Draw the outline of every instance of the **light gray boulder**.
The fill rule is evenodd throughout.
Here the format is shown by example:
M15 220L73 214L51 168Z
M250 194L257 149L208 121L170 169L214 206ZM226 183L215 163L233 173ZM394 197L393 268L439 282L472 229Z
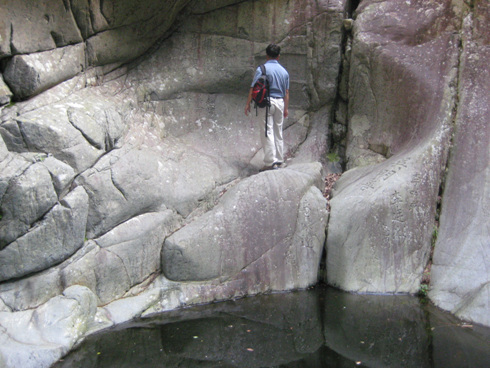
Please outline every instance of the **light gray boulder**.
M166 239L162 253L162 270L168 279L182 281L198 281L218 279L222 282L232 279L243 279L250 289L265 287L274 290L281 290L306 287L316 282L319 263L323 245L323 233L322 228L327 222L326 202L317 186L321 180L320 164L310 164L277 171L265 172L251 178L244 180L224 194L219 203L213 210L200 217Z
M152 275L160 272L160 253L165 237L179 226L179 218L172 211L168 210L158 213L149 213L138 216L118 226L94 241L100 248L95 256L96 263L95 267L96 287L95 291L101 303L104 304L120 297L132 287L141 283ZM71 284L77 284L77 280L71 278L74 267L70 265L64 272ZM80 274L86 271L82 268L78 268Z
M28 112L16 118L16 124L20 128L15 132L21 135L14 136L18 141L22 141L29 151L48 152L61 161L67 163L77 172L83 171L95 163L97 159L103 152L92 145L84 138L83 134L70 123L67 111L67 106L59 105L54 106L49 106L33 111ZM10 133L14 132L10 129Z
M63 295L56 296L35 310L30 310L15 312L0 312L0 362L5 368L21 367L49 367L71 349L75 344L86 332L94 321L96 310L96 297L90 290L82 286L73 286L66 289Z
M327 283L349 291L385 293L416 293L419 289L422 273L429 259L432 234L435 225L436 197L439 189L438 180L441 174L441 167L435 166L440 157L431 155L429 151L436 151L442 142L436 140L426 147L423 152L412 152L408 155L393 157L380 165L353 169L343 174L332 194L330 219L328 227L327 248ZM431 162L431 166L426 165L427 162Z
M340 50L343 9L343 1L338 0L327 2L316 2L300 13L294 4L285 2L282 6L276 8L274 16L285 22L272 22L268 19L269 5L267 1L245 2L187 18L182 27L153 54L149 58L148 62L140 65L129 77L138 81L137 88L139 100L162 100L172 98L179 92L188 91L201 91L211 93L233 93L242 95L247 93L256 67L265 61L265 47L273 40L282 47L280 62L290 73L291 105L302 110L313 106L318 107L326 103L331 103L335 97L336 81L341 59ZM181 50L198 50L182 59ZM260 19L253 23L249 21L251 15ZM191 9L199 8L199 4L192 4Z
M169 3L153 0L143 2L134 0L124 1L92 1L80 0L65 2L54 0L30 1L20 2L13 0L0 3L2 17L0 31L0 57L19 54L28 54L50 50L66 46L87 43L89 65L102 65L134 59L149 49L157 39L165 35L183 8L190 0L185 0Z
M38 107L34 102L12 109L18 114L5 113L4 120L0 125L0 132L9 150L17 152L43 152L48 153L60 161L71 166L77 174L92 166L105 152L113 149L126 131L126 123L123 118L126 105L121 104L119 112L116 108L116 100L109 98L102 98L103 93L96 89L88 91L86 90L70 96L61 103L52 102Z
M327 161L327 155L329 148L329 126L328 122L330 117L331 111L328 105L308 117L309 123L307 127L308 128L308 132L304 134L305 140L293 148L294 156L290 162L293 163L306 163L318 161L321 162L325 173L336 172L342 171ZM284 135L288 135L287 129ZM292 140L288 139L285 141L289 142Z
M39 220L54 207L58 200L56 192L53 186L51 176L48 170L40 163L36 163L26 168L20 175L9 180L0 202L0 208L2 215L0 222L0 248L4 248L5 246L26 233L35 222ZM17 266L12 263L11 267Z
M424 2L420 8L414 7L408 3L393 0L381 3L368 0L359 5L353 33L349 80L348 105L348 114L347 169L383 162L387 158L409 149L422 139L433 134L440 120L435 118L434 114L444 114L450 111L441 110L440 100L446 95L455 93L453 86L456 77L458 56L457 37L453 32L458 26L459 20L450 5ZM399 19L389 14L402 14ZM437 21L444 18L442 23Z
M32 161L29 160L19 155L9 152L2 138L0 136L0 198L2 198L7 190L12 179L20 177L27 168L32 165Z
M11 311L20 311L28 309L35 309L46 302L53 297L60 295L63 291L62 279L60 277L60 272L59 268L55 266L48 269L17 280L8 281L0 283L0 288L1 298L6 307Z
M261 117L256 119L245 116L237 107L243 105L243 96L231 94L180 93L175 99L148 102L149 110L158 112L160 119L155 125L155 134L157 139L153 139L152 143L148 142L150 135L145 136L146 143L157 148L162 145L163 139L181 143L204 156L206 161L211 160L218 169L220 178L216 180L218 184L225 183L236 178L244 171L251 170L250 162L261 148L260 141L260 124L262 124L264 111L260 111ZM304 134L298 137L294 137L290 142L297 145L304 138ZM168 154L172 154L173 149ZM178 140L173 139L175 136Z
M200 200L204 199L214 188L216 182L220 179L216 164L208 157L187 147L177 140L170 146L168 141L160 147L161 151L149 148L133 149L129 147L119 150L115 150L106 155L92 168L83 173L76 181L79 185L83 185L87 189L90 199L90 212L87 227L87 237L92 238L105 233L115 226L131 218L140 214L162 210L170 208L182 215L186 216L198 206Z
M13 96L13 93L5 83L2 75L0 72L0 107L4 105L6 105L10 103Z
M61 262L70 256L83 245L88 211L88 197L83 187L78 187L67 195L57 204L45 214L43 219L24 235L19 237L0 251L0 280L3 281L24 276L28 274L46 269Z
M6 82L17 99L25 99L41 92L57 84L73 77L85 68L85 48L84 44L76 44L78 45L68 46L38 53L34 53L25 55L16 55L8 61L3 76Z
M105 30L109 28L108 20L103 14L111 7L106 3L104 10L104 7L100 0L93 1L81 0L75 0L70 2L72 13L77 25L84 40L96 33ZM118 5L111 2L108 3L112 5Z
M24 152L28 150L25 142L22 136L19 125L15 120L5 117L5 118L0 125L0 135L2 135L2 139L6 145L9 151L14 152Z
M184 33L177 33L152 54L146 62L141 64L129 74L129 80L135 87L139 101L174 99L176 95L186 92L229 93L240 91L244 94L248 91L253 75L250 70L249 64L250 50L249 41L237 38L213 34L203 34L197 37L188 30ZM199 50L195 52L188 52L185 58L182 58L182 50Z
M9 154L8 148L3 140L2 136L0 134L0 164L1 162L2 164ZM3 196L3 191L0 191L1 195Z
M349 132L347 144L348 167L353 169L344 173L333 193L327 243L327 282L348 291L386 293L416 293L419 289L422 273L429 259L432 235L435 224L437 197L445 168L452 128L452 112L456 106L456 95L453 87L457 81L458 41L454 36L451 22L455 22L450 5L436 7L431 3L424 3L424 11L419 11L405 3L394 1L382 2L364 1L357 10L351 59L349 86ZM418 34L420 29L434 29L433 33ZM399 19L388 16L391 12L404 15ZM442 17L448 21L444 24L438 22ZM399 34L401 39L392 39ZM418 41L421 36L424 42Z
M45 166L51 175L52 181L58 197L63 197L69 189L69 187L73 180L76 174L73 168L67 164L64 163L51 156L49 156L41 161L43 166Z
M4 0L0 5L0 12L2 15L0 22L0 57L17 54L25 54L39 52L82 42L82 37L71 12L69 3L49 0L30 1Z
M89 288L97 297L98 305L106 304L116 299L121 298L135 285L142 284L159 272L160 268L160 254L164 239L180 226L180 219L170 210L157 213L149 213L138 216L118 226L95 241L88 241L75 253L63 262L48 269L21 279L0 284L0 295L7 308L15 311L36 308L62 292L65 287L76 285L82 285Z
M126 62L140 56L152 46L159 39L164 36L174 22L179 13L190 0L178 0L170 3L157 0L151 0L143 2L136 0L123 1L125 2L110 1L85 3L81 1L76 1L75 12L78 20L84 23L84 34L92 33L90 27L95 31L93 35L87 39L87 52L89 65L104 65L116 62ZM90 14L96 15L89 18L83 10L90 6ZM100 15L104 18L102 21Z
M442 202L440 225L431 268L431 290L429 295L436 305L453 313L462 318L490 326L490 274L488 267L490 260L490 234L488 225L490 216L490 194L488 188L490 181L490 96L487 89L490 83L487 60L490 56L488 26L480 21L484 17L489 20L490 12L482 3L478 3L475 8L466 14L463 24L463 49L459 87L459 107L457 116L455 133Z

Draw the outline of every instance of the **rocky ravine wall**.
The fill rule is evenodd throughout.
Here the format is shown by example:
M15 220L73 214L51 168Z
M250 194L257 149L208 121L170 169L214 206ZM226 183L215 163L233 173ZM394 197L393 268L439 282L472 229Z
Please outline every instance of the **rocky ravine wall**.
M0 362L6 366L49 366L88 334L135 317L192 304L275 290L302 288L316 283L326 230L327 282L343 289L362 292L416 292L429 257L441 182L444 186L438 237L433 258L432 301L460 316L488 326L488 195L489 159L488 90L488 11L481 1L360 1L353 28L347 20L350 1L189 1L41 1L8 1L0 3L1 105L0 140ZM291 114L285 131L289 161L288 169L259 173L261 155L256 117L246 118L242 112L251 75L271 39L283 47L282 63L291 71ZM330 136L348 170L337 184L329 215L321 192L324 173L339 167L325 161Z

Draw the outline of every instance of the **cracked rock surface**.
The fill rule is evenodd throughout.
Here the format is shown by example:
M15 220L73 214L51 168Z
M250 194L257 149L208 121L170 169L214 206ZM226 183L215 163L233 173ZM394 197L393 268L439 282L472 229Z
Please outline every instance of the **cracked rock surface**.
M480 2L444 1L363 0L353 14L348 0L313 1L157 0L95 1L5 1L0 4L0 332L0 366L48 367L75 346L84 336L131 319L184 306L279 290L303 289L318 282L321 253L326 253L325 282L353 292L416 293L428 262L434 233L439 234L433 256L432 301L462 317L488 326L488 157L488 38L488 10ZM261 172L263 154L259 136L264 112L245 117L243 109L255 66L265 61L264 49L272 39L283 47L280 61L291 74L290 114L284 129L287 168ZM325 173L345 171L333 190L329 213L322 193ZM30 325L33 335L26 336L24 327Z

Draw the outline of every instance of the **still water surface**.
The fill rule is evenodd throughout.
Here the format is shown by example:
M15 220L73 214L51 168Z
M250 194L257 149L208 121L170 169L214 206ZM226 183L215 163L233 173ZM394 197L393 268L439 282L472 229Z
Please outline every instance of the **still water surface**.
M445 367L490 367L490 329L464 322L415 297L404 296L354 295L325 287L317 287L311 290L258 296L170 312L121 326L89 337L80 347L54 366L58 368L125 367L132 368L169 367L288 367L292 368L315 367Z

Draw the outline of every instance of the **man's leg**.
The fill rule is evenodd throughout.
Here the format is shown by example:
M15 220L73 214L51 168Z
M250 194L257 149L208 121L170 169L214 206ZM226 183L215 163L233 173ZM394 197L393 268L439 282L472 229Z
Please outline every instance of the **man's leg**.
M276 161L274 131L273 124L274 126L274 121L273 117L275 109L275 105L271 104L267 118L267 137L265 134L265 121L263 120L259 123L261 127L260 131L261 133L261 139L262 145L264 152L264 163L266 167L271 167Z
M273 99L273 105L275 106L273 114L273 120L274 122L273 127L274 135L273 133L274 143L274 153L275 151L274 159L274 163L278 163L280 164L284 162L283 134L284 110L284 99Z

